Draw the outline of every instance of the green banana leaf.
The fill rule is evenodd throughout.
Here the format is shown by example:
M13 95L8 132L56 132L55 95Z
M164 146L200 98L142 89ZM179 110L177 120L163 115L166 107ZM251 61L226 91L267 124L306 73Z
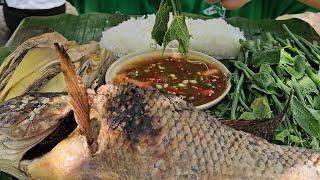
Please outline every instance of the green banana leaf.
M27 39L31 37L39 35L48 32L56 31L60 33L70 40L74 40L80 43L87 43L92 40L99 41L102 35L102 31L118 24L129 18L129 16L100 13L88 13L80 16L76 16L68 14L65 14L47 17L31 17L24 19L6 45L6 48L0 48L0 65L4 58L16 47ZM270 32L274 35L280 37L284 37L288 36L282 28L282 24L286 24L293 32L306 38L309 40L314 40L320 42L320 38L314 30L306 23L298 19L294 19L282 21L268 20L250 20L242 18L230 18L225 20L231 24L240 28L244 33L247 39L263 38L265 32ZM11 176L4 173L0 172L0 180L9 180L16 179ZM194 18L200 18L205 19L205 17L197 15L187 14L187 16Z
M14 49L9 47L0 47L0 65L5 59Z
M12 176L3 172L0 172L0 180L15 180L17 179Z
M70 40L74 40L80 43L86 43L92 40L99 41L102 35L102 31L107 28L114 26L129 18L130 16L101 13L88 13L80 16L76 16L68 14L65 14L47 17L30 17L25 19L19 26L6 45L8 47L16 47L28 38L48 32L56 31L60 33ZM282 28L282 24L286 24L293 32L302 36L310 40L320 41L320 37L316 33L307 23L297 19L286 20L282 21L268 20L250 20L238 17L225 19L227 22L240 28L245 34L246 38L251 39L261 38L265 32L270 32L274 35L280 37L286 37L287 35ZM195 18L204 18L203 16L187 14L187 16Z

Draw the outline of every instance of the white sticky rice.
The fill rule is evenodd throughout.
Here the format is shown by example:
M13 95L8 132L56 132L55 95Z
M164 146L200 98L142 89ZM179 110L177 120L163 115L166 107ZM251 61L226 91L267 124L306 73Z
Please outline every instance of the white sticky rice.
M236 58L240 49L239 39L245 39L243 33L236 27L234 27L222 19L214 19L206 20L186 18L186 23L188 27L190 35L192 36L190 42L190 49L202 52L218 58ZM108 29L102 33L102 39L101 37L100 45L112 51L116 57L121 57L129 53L150 50L155 48L155 43L151 37L151 33L155 19L155 15L148 15L148 16L136 18L131 18L114 27ZM171 42L168 47L177 47L177 42Z

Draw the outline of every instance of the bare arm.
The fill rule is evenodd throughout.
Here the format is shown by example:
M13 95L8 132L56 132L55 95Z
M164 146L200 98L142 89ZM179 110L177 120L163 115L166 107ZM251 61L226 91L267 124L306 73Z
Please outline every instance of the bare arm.
M251 1L249 0L205 0L210 3L214 3L221 2L222 5L227 9L232 10L237 9L241 7L247 3ZM320 0L297 0L303 3L313 7L319 10L320 10Z
M320 10L320 0L298 0L301 2L308 5L313 7L319 10Z

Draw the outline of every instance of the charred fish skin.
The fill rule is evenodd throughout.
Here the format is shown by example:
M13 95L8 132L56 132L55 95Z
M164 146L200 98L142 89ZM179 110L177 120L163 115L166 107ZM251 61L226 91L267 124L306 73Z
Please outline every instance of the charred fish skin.
M148 172L142 176L147 175L156 179L158 177L178 179L210 179L214 178L223 179L320 179L320 153L316 151L276 145L268 143L267 141L249 134L235 130L221 124L214 118L205 112L199 111L178 98L168 95L163 95L154 90L143 90L130 86L120 88L119 92L113 98L109 99L106 105L108 116L108 126L116 132L121 131L126 138L124 145L128 143L133 150L132 156L139 156L147 165ZM118 167L112 170L120 174ZM141 166L136 172L141 172ZM130 178L128 173L124 178Z
M62 141L48 153L25 164L25 171L31 179L320 179L320 153L316 151L276 145L268 143L267 141L247 133L235 130L221 124L213 117L207 113L196 109L179 98L150 89L144 90L131 85L115 86L109 84L100 87L98 91L94 96L90 119L94 122L98 120L99 128L94 128L98 133L97 139L98 149L94 154L90 154L89 147L84 136L77 130L66 139Z
M25 174L19 170L19 163L25 153L40 142L52 132L71 111L71 108L68 103L68 96L64 93L30 93L11 99L0 105L0 169L15 176L20 179L25 177Z

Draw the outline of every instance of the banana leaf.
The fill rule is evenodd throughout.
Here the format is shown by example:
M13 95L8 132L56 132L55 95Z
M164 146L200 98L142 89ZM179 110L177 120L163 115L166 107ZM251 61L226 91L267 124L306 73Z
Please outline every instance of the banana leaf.
M4 61L7 56L14 50L13 48L5 47L0 47L0 64Z
M28 38L48 32L56 31L60 33L70 40L74 40L81 44L82 43L87 43L92 40L99 41L102 35L102 31L107 28L109 28L118 24L129 18L130 16L101 13L88 13L80 16L76 16L68 14L64 14L46 17L31 17L24 19L6 45L8 47L16 47ZM286 24L293 32L304 37L309 40L315 40L319 42L320 38L314 30L306 23L297 19L286 20L282 21L268 20L251 20L243 18L233 17L235 18L227 18L226 21L231 24L240 28L244 32L247 39L251 39L262 38L265 32L270 32L274 35L280 37L287 37L287 35L282 28L282 24ZM187 14L187 16L195 18L204 18L203 16Z
M0 65L3 59L16 47L27 39L31 37L39 35L48 32L56 31L60 33L70 40L74 40L81 44L83 43L87 43L92 40L99 41L102 35L102 31L118 24L129 18L130 16L101 13L89 13L78 16L67 14L45 17L30 17L23 20L7 43L5 48L0 48ZM320 38L314 30L306 23L298 19L294 19L282 21L268 20L252 20L236 17L226 19L226 21L234 26L239 27L244 33L247 39L263 38L265 32L269 32L278 37L286 37L288 36L282 28L282 24L286 24L293 32L310 40L314 40L320 42ZM16 179L0 171L0 180L11 180ZM188 16L194 18L200 18L205 19L205 17L191 14L185 14Z
M3 172L0 172L0 179L3 180L15 180L17 179L12 176Z

